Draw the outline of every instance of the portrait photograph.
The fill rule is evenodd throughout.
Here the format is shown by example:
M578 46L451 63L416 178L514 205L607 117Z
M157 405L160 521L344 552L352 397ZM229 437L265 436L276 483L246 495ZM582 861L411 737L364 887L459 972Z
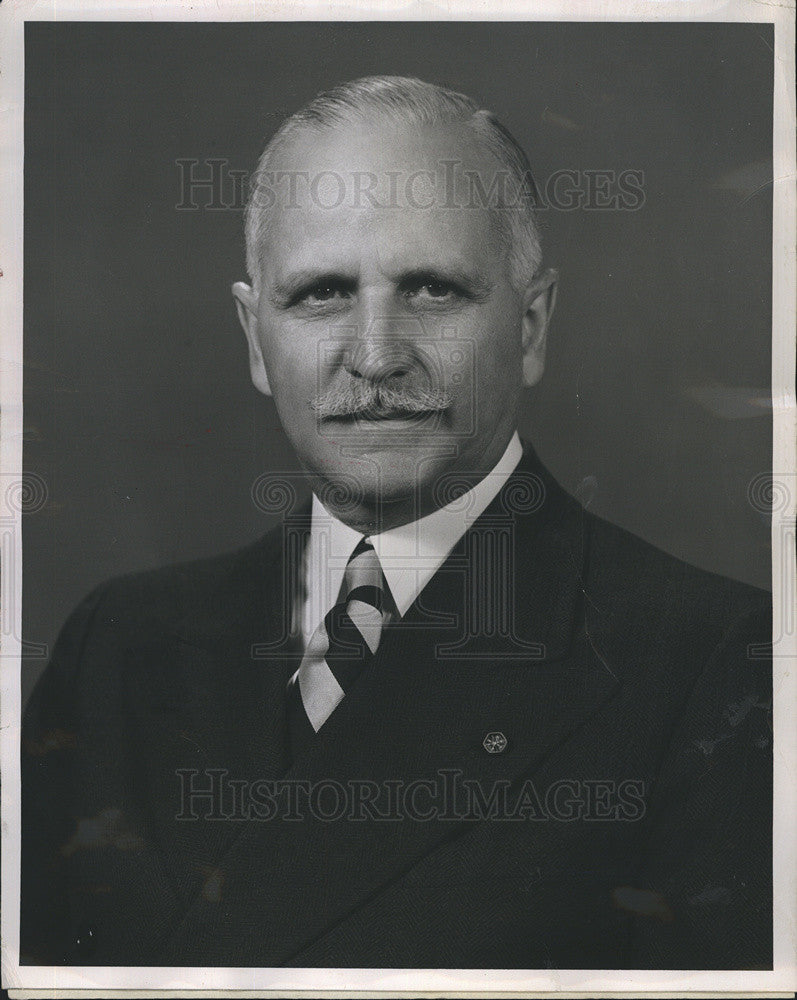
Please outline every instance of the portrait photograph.
M794 4L598 3L518 2L488 13L478 4L282 8L170 1L156 11L88 0L62 5L18 2L0 10L0 62L9 127L0 152L4 190L2 504L3 986L22 997L167 989L275 995L536 995L535 991L788 991L797 988L795 825L795 545Z

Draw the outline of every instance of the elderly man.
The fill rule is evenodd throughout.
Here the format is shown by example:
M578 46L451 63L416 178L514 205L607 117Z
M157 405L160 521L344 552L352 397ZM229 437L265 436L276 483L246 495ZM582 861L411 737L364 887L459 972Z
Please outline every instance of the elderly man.
M318 97L284 124L262 154L246 215L249 284L233 286L256 388L272 397L314 493L311 505L291 505L291 481L267 483L263 495L286 497L284 524L249 548L229 556L129 577L99 587L73 614L29 706L24 731L22 949L27 962L120 965L562 968L765 968L771 964L771 750L768 598L755 591L688 566L582 510L554 481L515 430L523 390L541 378L557 274L543 267L526 157L506 129L470 98L417 80L379 76L350 82Z

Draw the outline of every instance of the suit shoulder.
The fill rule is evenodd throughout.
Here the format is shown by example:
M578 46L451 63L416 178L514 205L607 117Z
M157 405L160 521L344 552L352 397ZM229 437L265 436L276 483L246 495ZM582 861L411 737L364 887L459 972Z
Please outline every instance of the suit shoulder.
M722 632L743 621L767 631L770 623L772 598L769 592L739 581L702 569L664 551L626 530L585 511L584 517L587 552L585 586L596 600L611 603L616 614L651 621L679 621L683 627L717 628Z
M539 459L530 444L526 442L522 470L539 476L544 488L542 492L551 501L544 504L546 528L568 540L567 552L583 569L582 587L589 602L609 613L614 611L633 620L650 620L654 617L681 616L705 623L714 619L735 620L748 614L771 615L771 596L769 592L700 568L666 552L629 531L594 514L564 488Z
M660 549L636 535L589 512L584 510L585 533L588 546L588 575L597 581L611 582L633 600L648 601L654 597L665 605L673 602L682 606L690 605L702 612L725 609L733 614L752 612L771 605L771 593L746 583L700 568Z
M86 600L93 599L95 623L125 624L131 627L140 627L150 634L160 625L168 626L177 622L190 612L211 602L214 595L224 590L227 582L255 570L270 536L231 552L112 577L98 586Z
M240 605L256 588L271 549L268 535L263 540L231 553L114 577L96 587L74 609L60 631L48 663L38 680L26 710L28 734L45 725L48 720L61 720L71 711L69 707L87 691L93 704L113 705L121 697L119 684L127 669L167 670L170 660L163 657L187 616L212 614L214 608Z

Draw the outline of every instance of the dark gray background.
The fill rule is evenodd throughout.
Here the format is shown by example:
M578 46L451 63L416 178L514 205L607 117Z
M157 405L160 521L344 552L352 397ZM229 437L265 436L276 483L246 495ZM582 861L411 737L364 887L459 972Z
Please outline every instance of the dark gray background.
M376 72L415 75L463 90L494 110L528 151L539 184L559 169L642 170L646 200L640 211L542 211L547 261L562 272L545 377L525 408L521 428L565 487L587 498L593 510L692 563L766 588L770 574L768 523L747 499L748 483L771 466L771 414L754 400L770 392L772 26L751 24L361 23L156 24L28 23L26 29L25 240L25 469L47 482L48 503L24 518L24 638L50 646L67 613L87 590L108 576L231 549L254 539L273 523L250 500L251 483L268 470L298 468L270 403L253 390L228 285L244 276L241 210L180 211L179 158L226 158L230 169L249 171L280 118L339 80ZM33 655L24 660L22 691L26 694L45 661Z

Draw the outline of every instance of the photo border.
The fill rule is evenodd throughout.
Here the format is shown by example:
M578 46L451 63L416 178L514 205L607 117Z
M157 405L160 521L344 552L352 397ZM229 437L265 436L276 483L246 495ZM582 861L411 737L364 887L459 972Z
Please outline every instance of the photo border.
M3 629L0 657L0 747L2 770L2 979L11 996L137 996L150 989L171 996L294 996L337 997L360 996L597 996L604 992L664 996L699 991L706 995L790 994L797 986L797 863L794 844L797 830L797 669L797 636L789 604L797 591L793 537L797 487L794 441L797 437L794 382L796 294L795 261L795 33L793 0L777 4L745 0L720 3L707 0L582 0L574 14L572 0L509 0L497 16L476 0L394 3L279 2L262 6L231 0L222 6L214 0L162 0L158 5L94 0L7 0L0 7L0 103L3 124L0 153L2 163L0 327L3 331L0 446L1 519L4 540L2 575ZM772 401L773 405L773 492L788 499L772 525L774 719L774 960L773 971L633 970L513 970L86 967L19 966L19 902L20 802L19 771L22 553L20 504L8 504L9 490L16 495L25 488L22 464L23 394L22 270L23 258L24 31L26 21L65 21L467 21L609 21L754 22L774 24Z

